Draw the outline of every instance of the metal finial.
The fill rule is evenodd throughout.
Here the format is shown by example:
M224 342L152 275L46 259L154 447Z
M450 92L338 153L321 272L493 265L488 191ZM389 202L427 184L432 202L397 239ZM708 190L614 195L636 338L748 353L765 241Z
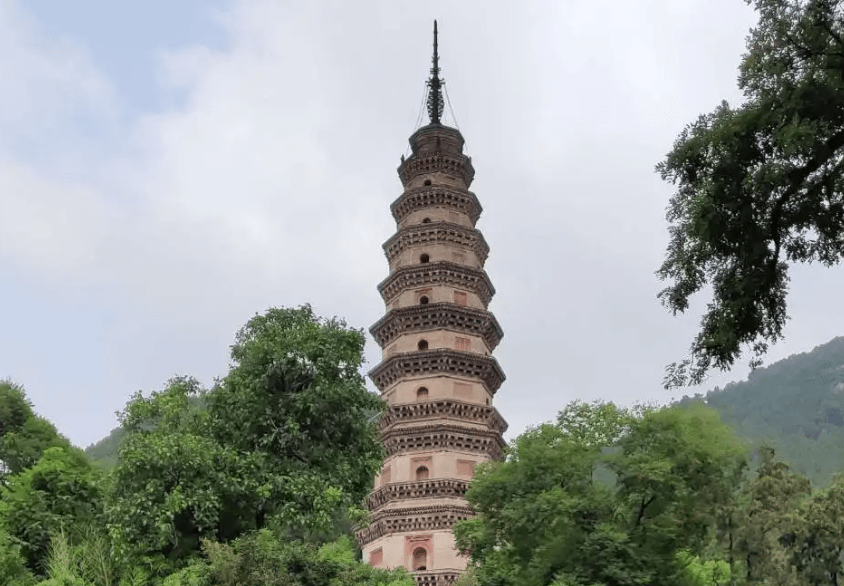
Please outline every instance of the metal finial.
M439 74L440 70L438 62L437 25L437 21L434 19L434 37L431 76L428 82L429 89L430 89L427 100L427 108L431 124L439 124L444 107L444 102L442 88L444 81L440 79Z

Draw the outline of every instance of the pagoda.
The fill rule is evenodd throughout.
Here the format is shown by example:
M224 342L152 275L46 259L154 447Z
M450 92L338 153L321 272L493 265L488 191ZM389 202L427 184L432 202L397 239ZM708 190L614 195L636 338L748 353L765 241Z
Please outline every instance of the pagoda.
M471 517L473 513L464 496L477 463L501 458L507 424L491 403L505 376L492 354L504 333L488 307L495 290L483 267L490 249L480 231L474 228L483 208L469 188L475 175L471 160L463 151L464 140L459 130L442 124L444 82L439 76L436 20L434 24L433 66L428 84L427 107L430 123L418 129L409 139L412 153L397 169L405 191L390 205L398 230L383 246L389 265L389 276L377 287L386 305L386 315L369 329L383 351L382 361L368 374L389 406L379 422L387 454L368 500L372 524L357 534L366 561L375 567L392 568L404 567L415 574L418 585L450 585L465 570L468 558L456 549L452 529L455 522Z

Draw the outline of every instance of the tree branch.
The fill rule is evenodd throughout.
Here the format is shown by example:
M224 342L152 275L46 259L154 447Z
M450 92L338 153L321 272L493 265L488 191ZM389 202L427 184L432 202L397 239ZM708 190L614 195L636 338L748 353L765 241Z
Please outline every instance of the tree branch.
M774 254L770 266L772 274L776 269L781 248L780 225L783 208L790 198L801 188L804 181L830 159L838 149L844 147L844 129L828 139L812 159L799 169L792 170L789 174L789 187L776 199L771 215L770 234L775 246Z
M840 47L844 50L844 38L838 33L834 30L827 19L823 18L820 23L826 32L837 42ZM841 53L833 53L836 55L841 56Z
M655 500L656 496L651 496L647 501L643 498L640 505L635 525L638 526L640 525L645 513L646 508Z

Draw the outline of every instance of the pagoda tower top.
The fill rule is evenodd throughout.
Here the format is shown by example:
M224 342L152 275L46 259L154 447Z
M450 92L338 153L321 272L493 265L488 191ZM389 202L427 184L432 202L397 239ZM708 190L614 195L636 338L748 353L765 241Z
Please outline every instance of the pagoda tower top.
M410 137L411 155L406 158L403 154L398 172L403 184L407 188L412 185L414 180L422 175L426 176L437 169L450 175L458 177L467 190L471 184L475 173L471 159L463 150L465 141L459 130L442 123L445 104L443 88L445 81L439 77L440 69L439 64L437 23L435 19L431 76L427 82L428 89L427 106L430 122L416 130Z

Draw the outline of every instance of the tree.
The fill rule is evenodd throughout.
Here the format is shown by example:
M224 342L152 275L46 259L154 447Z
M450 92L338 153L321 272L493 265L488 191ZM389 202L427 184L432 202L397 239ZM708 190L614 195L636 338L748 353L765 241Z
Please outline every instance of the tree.
M112 536L123 558L159 556L178 566L187 558L199 551L201 538L235 538L241 529L238 524L237 503L247 496L247 487L242 485L237 454L225 448L210 436L207 411L201 406L205 391L194 378L176 377L161 391L153 392L147 399L139 393L132 398L119 418L126 435L121 445L116 466L113 471L107 507Z
M788 263L819 262L829 267L838 264L844 254L844 11L841 0L752 0L760 20L749 36L737 81L746 101L736 109L725 102L684 129L656 171L676 187L667 210L670 238L665 261L656 274L671 283L658 295L665 306L675 314L688 310L690 296L711 284L713 298L705 312L689 358L666 368L665 387L701 383L710 368L729 369L748 347L752 353L751 366L757 366L770 345L780 340L787 318Z
M459 548L471 551L471 559L477 566L476 578L479 584L544 586L554 573L570 568L575 557L579 557L583 545L598 526L612 520L610 488L591 481L592 471L599 458L597 453L568 436L556 426L546 424L523 433L508 447L506 461L479 465L466 496L478 515L474 518L456 524L454 530Z
M256 529L264 526L270 519L299 535L327 532L350 508L358 506L371 489L372 479L380 466L383 450L374 417L383 410L384 403L379 397L367 391L360 371L365 340L363 331L348 328L342 320L319 318L308 305L294 309L272 309L251 319L238 333L231 351L232 367L228 375L207 395L212 431L218 442L254 459L254 486L258 487L254 512Z
M733 511L727 540L729 559L736 561L747 584L768 584L774 586L797 586L801 583L793 567L791 557L785 543L789 541L788 535L794 535L803 525L800 507L811 495L811 485L808 479L791 471L787 465L776 460L774 450L763 446L760 450L761 463L754 478L745 485L737 507Z
M121 442L108 500L108 513L115 542L125 559L146 559L160 576L186 565L201 552L202 539L226 543L254 531L269 528L293 538L330 539L347 529L343 523L368 492L381 458L381 444L373 418L384 403L366 390L360 372L364 337L360 331L348 329L342 321L318 319L308 307L296 309L273 309L250 320L238 334L232 349L233 364L228 375L207 392L194 378L180 377L171 380L165 388L146 397L136 393L119 418L126 435Z
M0 583L10 586L33 586L36 581L34 577L26 567L20 551L21 549L20 544L2 527L0 527Z
M844 517L844 476L838 476L833 484L827 489L816 493L805 509L805 524L793 537L793 551L792 562L799 572L803 575L810 586L839 585L844 574L844 528L842 521Z
M631 427L631 432L619 440L620 453L610 456L609 466L616 474L616 498L620 504L626 530L639 560L658 570L658 580L667 580L672 572L680 573L677 556L681 551L697 555L705 552L713 534L725 525L724 514L741 482L746 465L746 450L727 426L723 424L715 411L700 404L692 404L685 408L673 407L646 411Z
M68 440L59 434L51 423L35 414L23 388L9 381L0 381L0 484L5 484L10 475L17 474L33 466L41 457L45 450L51 447L71 448Z
M600 452L603 448L616 445L623 435L629 432L631 424L636 420L633 412L618 407L612 403L606 403L597 401L590 404L576 400L567 405L557 416L557 427L569 439L587 448L591 448Z
M686 557L702 554L720 521L719 514L737 487L744 465L744 450L714 413L705 407L645 409L633 413L600 404L589 406L578 402L562 412L557 425L546 424L521 434L510 446L505 461L480 465L466 496L478 515L454 526L459 548L470 551L477 583L482 586L531 586L654 585L677 586L688 572ZM598 465L608 466L615 475L612 483L592 478ZM574 423L565 421L566 412L576 416ZM606 449L594 449L600 443Z
M227 544L205 541L203 545L204 560L195 562L190 566L166 579L163 586L292 586L302 584L341 586L412 586L416 581L403 570L389 571L375 568L356 559L354 546L348 535L318 547L314 544L281 538L267 529L246 534Z
M687 552L683 551L678 554L678 560L681 567L678 577L678 585L685 586L718 586L722 584L728 584L732 574L729 564L721 559L704 559L700 556L691 555Z
M24 389L20 386L8 380L0 381L0 437L4 437L9 433L20 429L28 419L34 416L31 404L27 399Z
M100 479L80 449L52 447L48 449L35 466L11 478L8 487L3 489L0 501L0 525L19 546L21 554L28 568L36 574L44 575L52 536L63 530L80 529L88 525L102 524L102 505Z

